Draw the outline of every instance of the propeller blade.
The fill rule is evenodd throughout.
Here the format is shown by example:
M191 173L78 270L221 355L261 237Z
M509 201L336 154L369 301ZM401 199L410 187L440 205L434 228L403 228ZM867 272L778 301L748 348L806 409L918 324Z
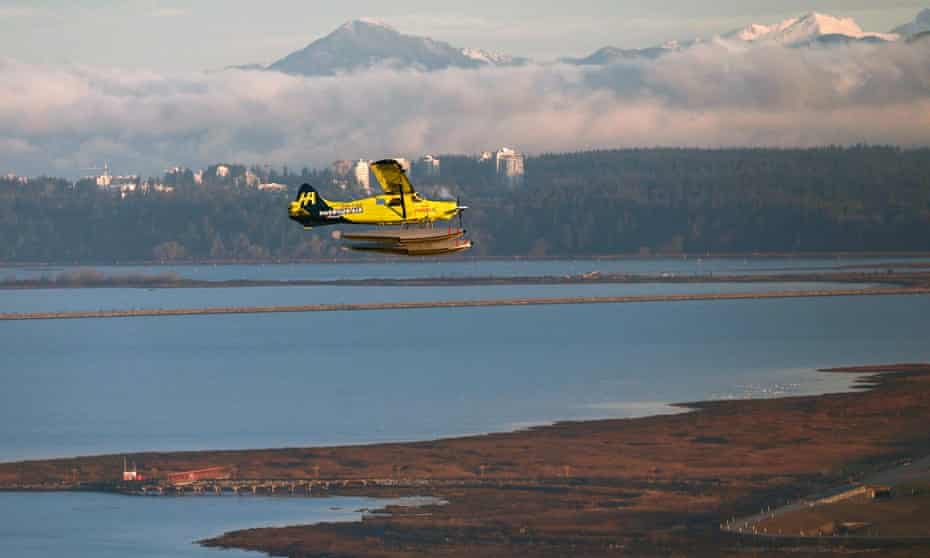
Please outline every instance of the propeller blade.
M456 202L457 207L458 209L458 213L460 228L462 230L464 230L463 217L463 209L465 209L461 206L460 197L457 197Z

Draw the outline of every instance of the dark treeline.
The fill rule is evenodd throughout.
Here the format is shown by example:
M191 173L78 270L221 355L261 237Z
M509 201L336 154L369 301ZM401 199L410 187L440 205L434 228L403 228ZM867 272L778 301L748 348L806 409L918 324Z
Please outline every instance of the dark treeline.
M930 150L901 150L890 148L826 148L813 150L643 150L554 155L534 159L528 167L527 183L533 185L523 207L510 205L513 216L510 252L531 251L561 254L576 252L800 252L823 251L930 251Z
M496 179L492 165L463 156L444 156L440 177L412 171L415 183L426 195L459 196L471 208L465 222L477 244L473 255L508 256L558 256L648 253L886 251L930 251L930 151L878 147L795 150L743 149L713 150L656 149L605 151L541 156L527 160L524 184L510 187ZM75 186L59 179L33 179L27 184L0 179L0 260L8 262L75 262L92 263L158 260L251 260L334 257L345 254L331 237L332 227L307 232L286 219L286 205L302 181L314 182L324 195L337 199L358 194L335 187L330 173L303 170L299 174L279 173L273 180L289 186L289 193L262 192L231 179L196 185L175 176L175 192L108 192L84 181Z

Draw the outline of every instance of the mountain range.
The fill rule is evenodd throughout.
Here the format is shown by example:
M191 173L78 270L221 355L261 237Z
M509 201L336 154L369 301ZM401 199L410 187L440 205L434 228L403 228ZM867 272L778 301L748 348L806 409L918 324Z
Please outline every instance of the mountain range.
M492 66L516 66L528 63L530 59L492 53L473 48L460 48L429 38L405 34L382 22L367 18L348 22L326 36L266 66L254 64L235 67L244 70L267 70L307 76L328 76L380 67L421 71L432 71L453 68L469 69ZM852 18L844 18L818 13L811 13L772 24L753 24L713 37L670 42L645 48L629 49L607 46L583 58L562 58L560 62L579 65L603 65L626 59L653 59L702 44L715 43L730 46L777 45L791 48L822 47L854 43L882 43L906 40L918 40L930 36L930 9L924 9L913 20L886 33L864 31Z
M818 46L827 47L836 45L857 43L878 44L912 39L930 31L930 9L925 9L910 23L898 27L888 33L866 32L851 18L842 18L814 12L768 25L754 23L711 38L701 38L684 41L672 41L656 46L639 49L624 49L610 46L602 48L587 57L561 59L566 63L582 65L602 65L626 59L654 59L669 53L683 50L696 45L714 43L735 47L761 45L776 45L795 48Z

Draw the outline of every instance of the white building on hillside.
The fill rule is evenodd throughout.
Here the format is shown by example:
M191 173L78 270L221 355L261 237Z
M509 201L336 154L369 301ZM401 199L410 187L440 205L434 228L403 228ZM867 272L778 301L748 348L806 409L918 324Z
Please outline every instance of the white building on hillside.
M369 162L363 159L359 159L355 164L354 171L355 181L367 191L371 189L370 187Z
M429 176L438 176L440 173L440 160L431 155L424 155L418 162L419 168L421 168L424 175Z
M103 168L103 173L93 177L88 177L94 180L98 188L107 190L120 191L123 197L129 192L134 192L140 185L140 177L136 175L115 176L111 174L109 165L105 164Z
M96 185L100 188L108 188L111 186L112 180L108 163L105 163L103 170L103 174L96 176L95 179Z
M519 184L523 179L525 172L524 155L511 148L502 147L496 154L496 170L498 175L504 178L511 185Z

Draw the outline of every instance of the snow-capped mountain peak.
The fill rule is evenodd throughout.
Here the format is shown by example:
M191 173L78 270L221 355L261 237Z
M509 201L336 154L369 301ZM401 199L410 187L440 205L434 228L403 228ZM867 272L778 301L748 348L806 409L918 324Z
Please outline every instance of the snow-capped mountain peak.
M354 23L365 23L365 24L393 29L393 27L382 20L372 17L361 17L353 21L348 22L347 25Z
M339 27L337 31L354 31L360 28L379 28L393 32L398 32L395 28L383 21L376 18L366 17L362 17L360 18L348 21Z
M870 39L886 41L896 40L899 36L892 34L866 32L852 18L837 17L826 14L812 12L801 17L787 19L774 25L752 24L748 26L723 35L723 39L736 40L747 42L771 42L791 46L799 45L813 42L823 37L832 36L846 37L850 39Z
M525 62L525 59L516 58L512 56L503 54L495 53L480 49L474 48L463 48L461 51L463 55L470 59L489 65L513 65Z
M418 36L404 34L378 19L362 18L347 22L330 34L311 43L301 50L292 53L268 66L270 70L299 75L334 75L364 70L377 67L426 71L440 70L448 68L477 68L489 65L512 65L525 63L527 60L492 54L478 49L461 49L444 42Z
M738 39L744 41L751 42L770 37L777 33L783 32L786 29L796 24L800 18L792 18L774 25L766 25L753 23L741 29L736 30L725 35L724 38Z

